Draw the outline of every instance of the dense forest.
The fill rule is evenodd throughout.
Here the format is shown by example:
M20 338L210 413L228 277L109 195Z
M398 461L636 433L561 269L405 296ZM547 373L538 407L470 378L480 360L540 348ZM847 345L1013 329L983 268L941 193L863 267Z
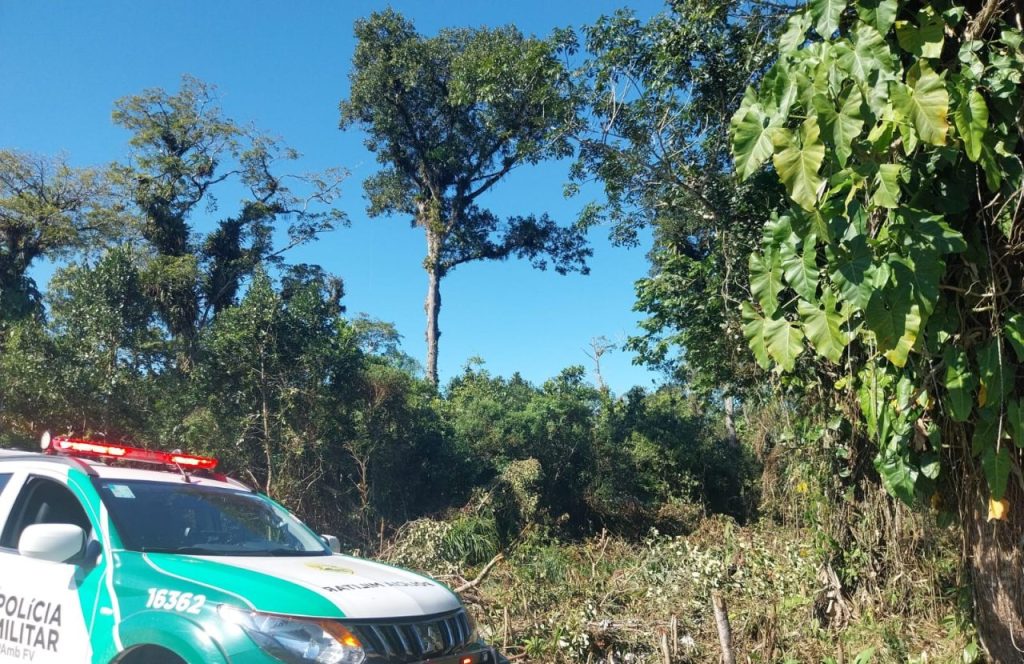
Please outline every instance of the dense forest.
M428 36L395 10L378 11L357 22L348 96L338 101L340 130L362 130L379 167L363 184L368 214L409 222L425 238L425 364L388 322L346 312L343 267L293 263L289 251L351 221L337 210L344 169L296 175L297 153L282 141L222 113L213 84L185 75L177 90L149 89L112 102L112 121L131 136L120 163L100 167L0 147L0 446L32 448L44 430L215 455L229 472L272 496L350 550L421 570L460 588L483 636L515 662L853 661L1024 661L1024 8L1018 0L813 0L807 6L763 1L675 0L647 21L624 9L587 26L535 38L513 27L453 27ZM484 357L442 384L437 369L443 279L465 262L513 259L562 272L587 272L590 232L607 232L623 246L652 233L649 275L634 284L642 331L617 350L663 372L662 385L615 393L600 381L600 359L613 345L595 339L596 385L582 366L554 367L543 384L489 372ZM501 218L484 204L512 171L548 160L570 160L565 192L579 202L575 223L559 223L543 214ZM58 265L45 287L33 278L43 261ZM579 194L593 182L602 188L597 203ZM719 639L723 615L731 622L731 640Z

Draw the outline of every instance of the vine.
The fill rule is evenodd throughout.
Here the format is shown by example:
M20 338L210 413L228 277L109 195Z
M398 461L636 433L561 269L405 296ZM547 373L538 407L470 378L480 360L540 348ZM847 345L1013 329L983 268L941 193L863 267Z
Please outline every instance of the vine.
M752 300L742 306L745 334L760 365L790 372L807 347L829 363L844 364L869 432L879 445L875 464L888 491L909 503L918 495L930 495L943 468L941 446L957 442L938 423L974 423L968 452L980 461L993 502L1003 501L1011 474L1020 479L1020 447L1024 447L1024 404L1016 376L1024 357L1021 254L1022 246L1021 76L1024 69L1021 31L1005 23L999 11L969 15L964 6L940 0L899 4L894 0L815 0L792 15L779 42L779 58L757 91L749 89L731 124L737 174L747 178L771 160L794 205L766 223L761 250L749 257Z

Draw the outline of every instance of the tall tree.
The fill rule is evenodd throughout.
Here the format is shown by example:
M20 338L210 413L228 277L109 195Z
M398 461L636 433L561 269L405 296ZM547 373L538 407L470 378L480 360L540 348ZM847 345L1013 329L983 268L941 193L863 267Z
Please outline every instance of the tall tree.
M887 490L907 502L948 494L963 517L979 631L994 662L1019 661L1024 637L1024 451L1024 142L1024 58L1021 4L1003 0L971 2L872 0L814 0L794 13L777 45L778 60L757 90L751 89L733 120L733 147L739 174L755 173L770 159L791 200L789 212L766 220L761 248L749 259L753 301L744 305L745 333L759 362L790 372L808 347L831 367L878 448L875 466Z
M643 332L628 343L642 362L662 368L699 391L721 390L729 394L752 384L758 372L743 347L736 304L746 293L745 258L757 244L762 215L776 205L783 193L778 183L768 178L738 186L733 177L727 125L747 86L761 76L772 56L767 46L781 20L775 11L752 2L672 2L667 10L645 22L624 9L584 29L592 119L590 131L582 136L580 153L573 172L576 184L594 178L604 185L605 199L584 208L584 224L610 223L614 242L634 244L642 227L652 229L651 274L637 282L637 309L648 315L641 325Z
M481 198L517 166L571 155L570 133L577 121L578 97L559 55L573 46L571 35L562 32L547 40L526 37L513 27L443 30L435 37L420 36L411 22L390 9L357 22L350 96L340 104L342 129L356 125L367 131L366 145L386 167L365 182L370 215L405 214L425 233L427 249L424 265L429 280L426 301L427 378L436 386L441 280L457 266L471 261L517 257L528 259L542 270L550 262L558 273L587 270L585 260L591 254L579 229L561 227L546 215L515 216L503 221L481 205Z
M264 134L227 118L217 105L216 88L186 75L177 94L154 88L116 101L113 120L131 132L132 161L119 169L121 182L141 214L141 234L154 255L144 276L160 316L178 347L179 366L186 369L190 366L199 330L211 320L212 315L233 304L241 284L262 264L279 262L282 251L308 240L343 219L341 213L330 208L344 174L336 172L299 177L280 172L282 162L296 161L298 153ZM215 195L224 182L244 191L240 208L215 222L214 230L198 237L194 232L195 224L219 205ZM281 223L287 223L288 243L283 249L273 247L273 233Z
M34 282L28 274L30 268L38 258L65 258L69 252L97 247L101 238L114 227L117 210L112 202L108 180L101 171L72 168L63 160L0 149L0 322L17 319L39 309L40 298Z

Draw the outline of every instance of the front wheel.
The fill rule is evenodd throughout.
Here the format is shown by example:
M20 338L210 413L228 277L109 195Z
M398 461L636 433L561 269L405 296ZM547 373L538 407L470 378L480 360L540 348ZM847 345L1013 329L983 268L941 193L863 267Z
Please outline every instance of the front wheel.
M183 659L172 652L163 648L155 646L143 646L132 649L117 659L111 664L187 664Z

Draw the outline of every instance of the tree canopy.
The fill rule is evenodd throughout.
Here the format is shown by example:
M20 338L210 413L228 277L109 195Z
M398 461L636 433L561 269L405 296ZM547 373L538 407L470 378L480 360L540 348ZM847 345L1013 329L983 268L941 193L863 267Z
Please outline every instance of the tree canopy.
M589 106L593 117L589 131L581 134L581 149L573 171L573 192L590 177L602 183L605 198L584 208L581 221L586 225L610 224L613 241L634 245L642 228L652 229L651 275L637 282L637 309L648 316L640 323L643 333L628 341L639 361L664 368L697 390L734 392L753 383L757 372L740 340L741 323L735 304L746 295L745 257L757 244L762 216L776 205L782 189L769 177L741 185L733 178L727 120L738 106L745 88L762 75L772 58L768 45L781 19L774 9L743 2L713 3L699 2L673 3L667 10L644 23L624 9L584 29L587 60L584 70L590 83Z
M260 266L280 263L282 253L345 220L331 205L345 174L339 170L300 177L282 170L283 164L298 159L298 153L265 134L227 118L217 104L215 87L185 75L178 91L172 94L162 89L152 89L115 101L114 122L130 131L131 161L116 168L117 178L137 209L139 232L150 253L143 277L159 316L178 345L182 368L189 367L198 331L211 320L213 314L234 303L243 282ZM217 206L218 187L229 183L245 191L239 209L216 220L214 230L201 236L195 232L197 221ZM273 231L283 224L289 241L285 247L273 247Z
M116 204L105 172L93 169L75 169L62 160L8 150L0 150L0 322L39 312L40 295L28 271L38 259L66 257L77 251L95 250L102 245L105 237L119 226L120 207Z
M545 214L523 214L503 220L483 205L483 196L516 167L572 155L571 135L577 123L580 99L560 55L573 47L572 33L560 32L547 40L524 36L515 28L444 29L435 37L421 36L410 21L390 9L356 22L357 47L352 62L350 97L340 103L341 128L358 126L367 133L366 145L385 167L364 183L371 215L408 215L413 226L424 230L427 247L424 267L428 275L426 374L436 385L441 279L458 266L472 261L526 258L540 270L550 265L558 272L587 271L585 262L590 253L581 231L559 225Z

